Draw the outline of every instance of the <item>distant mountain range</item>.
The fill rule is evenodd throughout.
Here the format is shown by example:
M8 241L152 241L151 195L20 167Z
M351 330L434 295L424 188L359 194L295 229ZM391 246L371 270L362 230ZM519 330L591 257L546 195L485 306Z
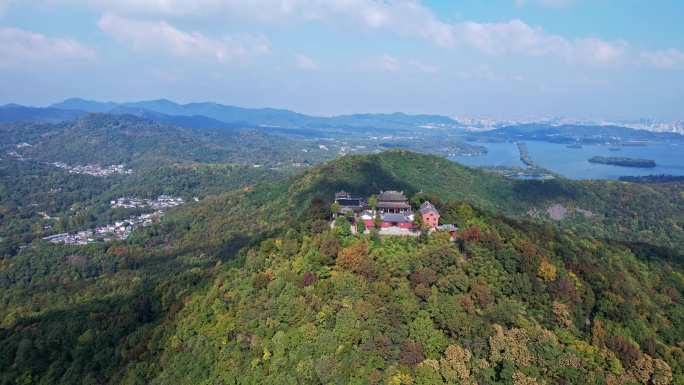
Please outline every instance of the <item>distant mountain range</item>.
M74 120L90 113L104 113L116 115L132 115L168 125L194 129L217 129L229 131L244 129L254 129L269 133L278 133L293 136L309 137L359 135L390 135L434 132L439 135L440 130L448 130L450 134L476 131L473 135L506 140L539 140L557 142L580 142L593 143L635 141L680 140L684 138L677 130L651 129L647 130L645 125L634 127L585 122L572 124L557 120L534 122L459 120L439 115L412 115L401 113L384 114L380 113L358 114L324 117L311 116L283 109L265 108L244 108L209 102L181 104L165 99L122 103L93 101L76 98L72 98L46 107L28 107L15 104L0 106L0 123L24 122L54 123Z
M330 129L350 127L357 128L413 129L417 127L441 127L452 128L458 126L458 122L448 117L436 115L409 115L401 113L385 114L360 114L329 117L315 117L283 109L265 108L246 108L224 105L211 102L180 104L165 99L124 103L98 102L72 98L48 107L60 110L140 115L156 120L164 120L168 123L180 121L184 125L210 125L215 128L228 124L233 125L291 129L311 128Z
M210 102L181 104L166 99L122 103L93 101L76 98L72 98L43 108L11 104L0 107L0 123L15 122L29 122L54 123L76 119L90 113L104 113L120 115L132 115L152 120L157 122L186 128L239 129L249 128L262 130L268 132L277 132L303 136L316 136L322 133L331 134L345 134L357 132L380 134L391 134L397 131L413 131L417 129L462 129L458 122L446 116L432 115L410 115L402 113L382 114L361 114L326 117L311 116L283 109L263 108L246 108L224 105Z
M73 120L83 116L86 112L75 110L71 110L48 107L44 108L36 107L28 107L15 104L8 104L0 107L0 123L23 122L33 122L56 123L68 120Z

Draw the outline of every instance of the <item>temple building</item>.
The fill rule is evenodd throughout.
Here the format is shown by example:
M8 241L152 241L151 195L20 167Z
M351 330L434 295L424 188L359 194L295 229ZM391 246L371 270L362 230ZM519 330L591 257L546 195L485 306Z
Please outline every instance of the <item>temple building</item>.
M406 197L403 192L393 191L381 191L377 198L377 209L380 214L411 214L411 207Z
M348 217L353 224L362 221L367 229L373 228L377 226L382 229L387 229L390 233L404 231L416 233L419 229L417 229L414 221L415 217L410 204L403 191L380 191L376 198L376 207L370 207L369 199L353 195L344 191L339 192L335 194L335 201L338 206L338 211L333 216L341 215ZM425 228L429 230L441 230L439 225L440 215L435 206L427 200L420 207L416 214L420 215ZM443 230L452 232L451 228Z
M434 229L438 228L440 215L438 211L433 204L427 201L420 206L419 211L422 218L423 223L427 229Z
M377 211L381 221L381 228L396 227L407 229L412 229L414 217L408 200L403 192L395 191L381 191L377 198Z
M363 211L367 206L367 201L365 198L353 196L345 191L342 191L335 194L335 202L339 205L340 209L338 214L347 215L348 213L352 213L357 214Z

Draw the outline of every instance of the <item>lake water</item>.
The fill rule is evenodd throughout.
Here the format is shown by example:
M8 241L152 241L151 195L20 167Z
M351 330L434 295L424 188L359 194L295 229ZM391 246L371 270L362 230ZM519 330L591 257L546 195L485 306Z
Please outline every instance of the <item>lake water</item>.
M533 161L541 166L571 179L616 179L621 176L639 176L659 174L676 175L684 175L684 145L676 144L651 144L646 146L630 147L621 147L619 151L611 151L609 146L585 145L580 149L567 148L566 144L561 144L533 141L527 141L528 152ZM513 166L524 167L519 158L519 153L517 147L514 143L470 143L486 147L489 151L487 155L470 157L464 156L454 157L450 159L468 166ZM590 163L588 159L594 156L639 158L655 160L657 166L653 168L633 168Z

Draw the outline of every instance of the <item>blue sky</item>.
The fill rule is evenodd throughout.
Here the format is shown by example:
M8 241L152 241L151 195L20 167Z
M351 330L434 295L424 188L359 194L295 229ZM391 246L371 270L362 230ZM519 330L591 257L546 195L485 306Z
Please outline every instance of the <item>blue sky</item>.
M322 115L361 112L439 113L455 116L506 118L533 118L556 116L592 119L631 119L645 117L668 120L684 120L684 25L684 2L677 0L423 0L61 0L0 0L0 103L44 105L69 97L122 101L167 98L182 102L211 101L250 107L278 107Z

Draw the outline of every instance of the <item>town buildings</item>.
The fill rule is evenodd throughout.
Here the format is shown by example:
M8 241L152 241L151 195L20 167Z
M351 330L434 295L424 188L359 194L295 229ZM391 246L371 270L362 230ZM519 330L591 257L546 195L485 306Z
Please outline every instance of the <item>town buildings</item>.
M132 216L106 225L73 233L64 233L52 235L42 238L42 240L55 244L80 245L117 240L124 240L128 238L132 231L139 227L147 227L158 221L164 214L167 209L179 206L185 203L183 198L166 195L161 195L155 199L146 199L131 197L125 197L119 198L110 202L112 208L117 209L136 209L147 210L151 209L156 211Z

